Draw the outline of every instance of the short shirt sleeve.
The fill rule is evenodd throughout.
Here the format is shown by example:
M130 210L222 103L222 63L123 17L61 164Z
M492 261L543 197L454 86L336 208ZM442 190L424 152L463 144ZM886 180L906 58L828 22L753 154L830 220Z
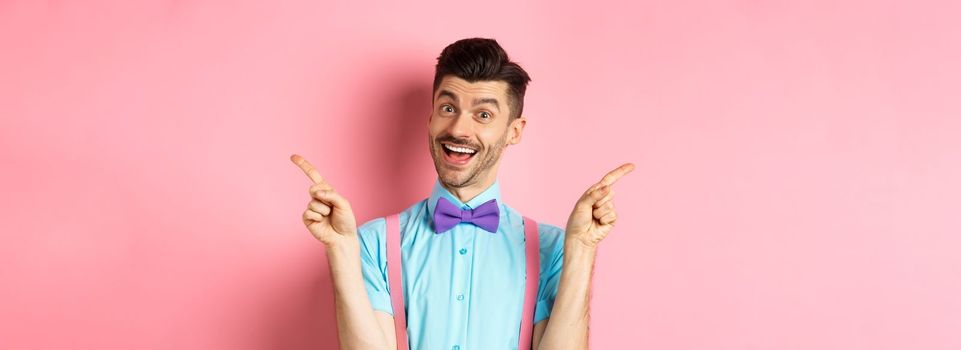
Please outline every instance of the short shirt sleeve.
M551 313L556 297L563 264L564 242L565 233L563 229L553 225L538 223L538 229L540 244L540 277L536 308L533 322L536 323L549 317Z
M364 285L373 310L379 310L393 315L391 301L388 286L386 256L386 218L378 218L369 221L358 227L358 235L360 246L361 267L363 276Z

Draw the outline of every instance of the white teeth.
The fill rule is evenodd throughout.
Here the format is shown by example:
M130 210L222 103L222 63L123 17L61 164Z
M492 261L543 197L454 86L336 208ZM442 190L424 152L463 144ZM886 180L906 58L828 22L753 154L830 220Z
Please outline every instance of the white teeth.
M476 152L475 150L467 148L453 146L445 144L444 143L444 147L450 150L461 153L465 153L472 154Z

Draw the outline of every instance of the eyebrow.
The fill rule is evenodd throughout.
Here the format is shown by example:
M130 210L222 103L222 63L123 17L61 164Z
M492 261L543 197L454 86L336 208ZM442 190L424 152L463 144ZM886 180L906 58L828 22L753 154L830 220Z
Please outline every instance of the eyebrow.
M481 104L488 103L494 105L499 112L500 107L499 102L496 98L479 98L472 101L472 105L475 106ZM442 89L438 94L438 99L446 96L451 99L456 103L459 103L459 99L456 94L446 89Z
M439 93L437 98L439 99L446 96L453 100L455 103L459 103L459 99L457 95L452 92L448 90L442 89Z
M493 104L498 111L499 113L499 103L497 99L493 98L481 98L479 99L474 99L473 101L473 105L475 106L477 105L486 103Z

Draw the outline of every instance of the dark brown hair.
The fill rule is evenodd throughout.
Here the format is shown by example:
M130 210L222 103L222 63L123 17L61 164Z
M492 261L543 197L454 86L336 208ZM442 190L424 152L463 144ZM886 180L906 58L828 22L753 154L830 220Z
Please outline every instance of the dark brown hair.
M468 38L456 41L444 48L437 60L432 92L436 94L439 84L445 76L452 75L473 83L479 81L505 81L508 86L508 103L511 107L510 121L520 116L523 110L523 102L527 84L531 80L527 72L516 63L510 60L506 52L494 39L480 38Z

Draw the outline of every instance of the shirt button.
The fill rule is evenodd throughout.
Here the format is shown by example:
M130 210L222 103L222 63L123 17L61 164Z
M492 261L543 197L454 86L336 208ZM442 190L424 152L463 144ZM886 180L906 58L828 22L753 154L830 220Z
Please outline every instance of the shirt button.
M458 294L460 295L457 295L456 299L459 301L462 301L464 298L463 294Z
M459 250L459 252L461 255L465 255L467 253L467 249L465 248L463 248Z
M460 350L460 347L458 345L454 345L452 348L452 350Z

